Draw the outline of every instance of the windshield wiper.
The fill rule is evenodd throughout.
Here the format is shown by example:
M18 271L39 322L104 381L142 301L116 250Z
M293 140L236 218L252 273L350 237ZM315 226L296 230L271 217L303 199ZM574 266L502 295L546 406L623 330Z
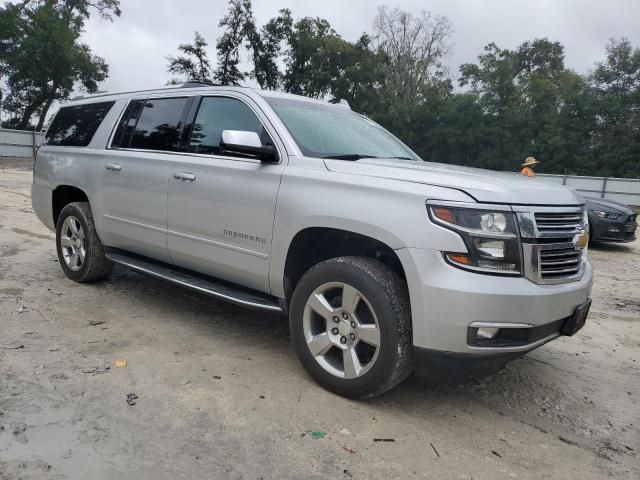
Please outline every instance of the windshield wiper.
M357 160L367 158L379 158L377 157L372 155L360 154L340 154L338 155L331 155L322 157L322 158L327 159L352 160Z
M393 156L391 157L387 157L389 158L405 160L415 160L414 158L405 156Z

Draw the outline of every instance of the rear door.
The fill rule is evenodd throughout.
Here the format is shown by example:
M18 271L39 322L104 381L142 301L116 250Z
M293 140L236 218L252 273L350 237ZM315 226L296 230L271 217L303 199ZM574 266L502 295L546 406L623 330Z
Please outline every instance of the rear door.
M111 148L106 149L102 174L101 202L103 206L102 236L105 244L167 262L169 258L167 250L167 184L175 154L179 150L185 118L191 101L189 97L166 97L132 100L127 107L112 139Z
M250 99L238 94L230 94L203 97L194 101L191 116L194 120L185 143L185 153L174 158L169 179L167 220L169 252L174 264L263 291L268 291L268 270L276 202L281 177L285 164L284 149L266 116ZM273 144L279 153L279 162L265 163L248 155L233 154L220 148L222 130L256 131L261 137L263 144Z

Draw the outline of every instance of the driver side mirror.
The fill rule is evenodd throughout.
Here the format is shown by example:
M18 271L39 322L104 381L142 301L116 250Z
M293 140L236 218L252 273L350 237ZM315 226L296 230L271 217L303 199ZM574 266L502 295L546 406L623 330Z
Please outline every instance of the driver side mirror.
M255 132L251 131L229 130L222 131L222 137L220 145L223 149L231 152L250 155L254 156L264 162L277 162L278 158L276 150L273 145L263 145L259 135Z

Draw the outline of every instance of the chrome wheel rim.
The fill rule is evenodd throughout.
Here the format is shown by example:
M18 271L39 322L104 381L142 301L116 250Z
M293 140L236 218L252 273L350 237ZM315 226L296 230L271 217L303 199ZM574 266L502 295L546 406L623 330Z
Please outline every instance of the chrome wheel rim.
M61 230L60 244L63 258L67 267L73 271L77 271L81 269L84 263L86 255L85 240L85 233L79 220L73 216L67 216L64 221Z
M364 295L354 287L342 282L330 282L317 287L306 301L303 318L303 330L306 342L310 352L316 361L325 371L339 378L352 379L365 375L375 364L380 349L381 337L378 319L371 305Z

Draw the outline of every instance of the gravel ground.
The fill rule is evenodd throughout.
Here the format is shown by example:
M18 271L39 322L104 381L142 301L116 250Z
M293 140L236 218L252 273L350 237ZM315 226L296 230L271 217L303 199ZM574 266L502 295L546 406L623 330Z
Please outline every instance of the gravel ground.
M143 479L178 478L283 479L418 478L441 479L561 478L565 479L640 478L640 244L596 246L589 252L596 273L593 309L587 325L576 337L559 339L516 361L492 377L466 384L439 385L412 378L382 398L364 402L344 400L318 388L305 374L291 350L285 318L242 309L118 268L106 283L79 286L64 277L56 259L53 235L34 216L29 199L30 162L0 160L0 479ZM116 368L116 360L127 360L127 366Z

